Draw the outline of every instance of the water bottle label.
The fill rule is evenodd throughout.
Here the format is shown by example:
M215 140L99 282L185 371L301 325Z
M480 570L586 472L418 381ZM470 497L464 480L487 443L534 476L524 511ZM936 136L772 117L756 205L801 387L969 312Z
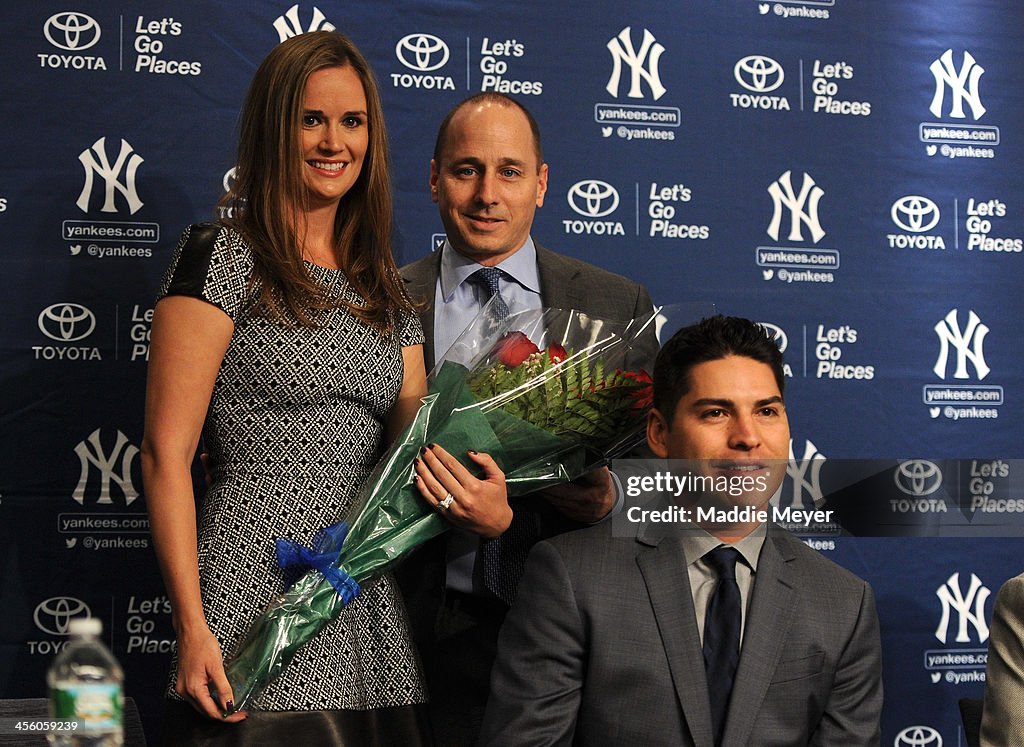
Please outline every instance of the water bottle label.
M55 719L77 720L79 724L78 732L98 732L121 728L122 724L123 694L121 685L115 684L90 683L59 685L51 692Z

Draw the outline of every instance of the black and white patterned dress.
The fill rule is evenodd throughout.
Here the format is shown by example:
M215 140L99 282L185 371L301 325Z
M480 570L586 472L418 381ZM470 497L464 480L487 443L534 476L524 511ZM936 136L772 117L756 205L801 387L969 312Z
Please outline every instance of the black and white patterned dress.
M316 531L343 518L384 447L384 421L399 393L403 377L401 347L423 343L422 329L414 315L401 317L396 337L389 338L358 320L343 307L322 313L316 327L291 329L250 314L247 303L253 260L246 242L232 229L220 228L214 242L188 239L201 228L193 226L183 234L159 293L200 297L224 310L234 320L234 331L218 374L203 431L204 444L216 469L199 511L198 540L201 596L207 618L227 657L256 616L283 587L283 576L275 561L274 538L283 536L309 545ZM259 710L362 710L424 702L425 694L402 603L389 575L369 585L325 630L298 651L288 669L268 687L254 707ZM338 296L359 300L342 271L306 264L312 276Z

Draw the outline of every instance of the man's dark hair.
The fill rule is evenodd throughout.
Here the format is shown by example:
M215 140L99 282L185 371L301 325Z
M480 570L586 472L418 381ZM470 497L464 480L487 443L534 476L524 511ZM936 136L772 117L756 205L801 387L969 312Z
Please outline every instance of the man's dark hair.
M439 128L433 154L433 159L439 166L450 123L453 118L463 107L478 104L490 103L502 106L516 108L523 113L527 120L531 131L536 156L538 169L544 163L539 126L533 116L524 105L508 95L495 92L482 92L463 100L450 110L443 120Z
M746 357L766 364L772 369L780 394L784 394L783 356L778 346L764 326L743 318L718 315L680 329L662 346L655 363L653 377L654 405L670 424L678 402L689 390L691 385L690 372L697 364L721 359L731 355Z

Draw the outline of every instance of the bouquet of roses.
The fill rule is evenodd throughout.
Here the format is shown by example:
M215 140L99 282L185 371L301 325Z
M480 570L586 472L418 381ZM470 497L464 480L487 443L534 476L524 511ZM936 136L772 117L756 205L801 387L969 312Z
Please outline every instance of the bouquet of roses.
M642 440L652 381L645 370L625 368L632 357L649 366L653 361L655 316L633 320L623 327L573 311L550 309L517 314L497 324L483 313L455 344L469 367L445 360L432 374L428 393L412 423L388 450L362 488L350 519L320 531L311 549L278 539L278 562L312 569L269 605L252 626L225 666L238 711L251 707L267 685L287 667L297 649L324 628L360 591L360 586L377 577L416 547L450 527L447 521L431 509L413 484L415 458L423 444L436 442L462 461L468 449L490 453L504 472L510 497L575 479L621 455Z

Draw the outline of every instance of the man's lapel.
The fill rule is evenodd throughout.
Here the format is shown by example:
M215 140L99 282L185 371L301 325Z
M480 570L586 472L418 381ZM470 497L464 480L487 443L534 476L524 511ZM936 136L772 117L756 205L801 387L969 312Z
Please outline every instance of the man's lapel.
M541 297L543 306L548 308L579 309L585 305L587 289L583 285L582 273L575 267L559 255L544 248L535 241Z
M701 646L689 584L685 555L681 545L676 538L647 538L640 535L637 540L638 546L637 561L649 596L663 646L665 650L677 698L694 744L698 747L711 747L713 743L711 715Z
M423 352L428 374L434 366L434 312L433 305L438 277L440 271L441 249L432 254L404 268L401 273L410 296L418 304L423 304L419 317L423 328L425 340Z
M796 557L784 543L777 541L780 530L769 524L768 531L759 560L751 599L745 625L740 659L731 697L723 742L727 745L745 745L751 742L754 724L781 655L794 612L795 599L794 586L796 580L792 560Z

